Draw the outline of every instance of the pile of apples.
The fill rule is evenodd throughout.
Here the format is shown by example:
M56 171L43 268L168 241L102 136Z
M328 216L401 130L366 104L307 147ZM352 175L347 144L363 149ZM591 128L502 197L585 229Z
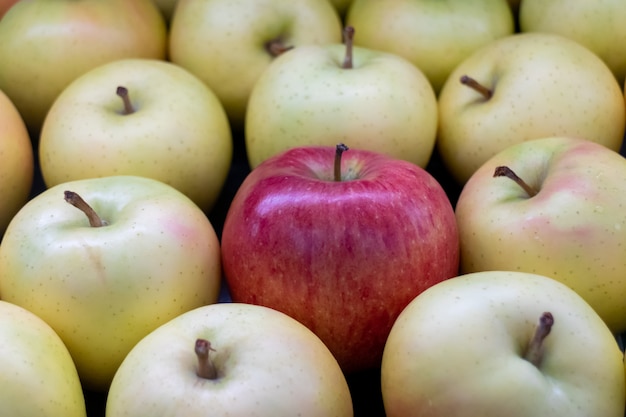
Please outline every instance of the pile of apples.
M626 329L626 163L622 149L626 128L626 2L569 0L106 0L11 0L0 3L0 416L116 417L121 416L462 416L625 416L626 374L622 336Z

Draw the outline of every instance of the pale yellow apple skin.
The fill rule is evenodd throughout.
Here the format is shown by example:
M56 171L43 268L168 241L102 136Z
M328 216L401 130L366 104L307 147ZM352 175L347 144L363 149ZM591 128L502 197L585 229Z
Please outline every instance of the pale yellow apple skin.
M0 90L0 213L0 237L11 219L27 201L32 187L34 171L33 147L27 129L21 116L11 101L4 93Z
M90 389L103 391L107 389L117 368L134 344L155 328L176 316L197 307L217 302L221 280L221 265L219 243L213 227L202 211L189 199L171 187L155 180L139 177L120 176L70 182L48 189L29 201L11 221L0 247L0 292L2 299L20 305L41 317L58 333L72 355L82 381ZM98 228L90 227L86 217L81 211L64 201L64 190L76 191L110 225Z
M73 79L96 66L121 58L136 57L162 59L166 57L167 45L167 34L164 20L153 0L85 0L81 1L65 0L22 0L12 7L0 21L0 87L13 101L31 131L38 132L49 108L56 97Z
M252 92L248 106L245 130L246 148L250 166L255 167L268 158L294 146L324 145L333 146L342 141L350 147L380 152L425 167L430 159L434 148L437 129L437 99L429 82L422 72L405 59L392 54L359 47L353 47L353 69L341 68L347 48L341 44L320 46L314 45L303 46L287 53L275 60L259 79Z
M520 30L524 32L547 32L563 35L580 43L590 49L606 62L613 72L620 84L624 83L626 76L626 34L626 2L619 0L597 0L593 1L579 0L558 0L554 1L532 0L524 0L520 5L519 14Z
M626 111L622 89L605 63L588 49L573 41L557 35L540 33L524 33L499 39L475 52L456 67L439 95L439 127L437 147L446 168L461 185L489 158L510 145L537 138L560 135L581 137L601 144L613 150L620 150L626 124ZM479 93L459 81L462 75L468 75L494 92L488 101Z
M512 34L515 28L512 12L506 0L397 0L392 2L375 0L354 0L348 11L346 22L355 28L355 45L386 51L402 56L421 69L430 81L434 89L438 93L452 70L476 49L498 38Z
M456 213L461 245L461 271L466 273L488 270L513 270L547 275L571 287L593 307L615 333L626 331L626 255L626 195L623 188L626 183L626 161L621 155L593 142L563 137L552 137L525 142L511 147L499 153L483 165L466 184L457 202ZM506 165L539 192L531 198L513 181L505 177L493 178L495 166Z
M328 349L314 333L291 317L272 309L250 304L222 303L195 309L174 319L155 330L138 343L121 365L112 383L108 396L106 417L175 416L199 417L209 415L240 417L256 416L261 417L291 416L310 417L353 417L351 395L345 378L337 362ZM201 379L197 374L197 359L193 349L197 338L207 339L215 350L210 355L218 371L218 380Z
M0 370L0 416L43 416L86 417L86 408L81 385L76 368L68 351L60 338L48 324L31 312L11 303L0 300Z
M625 392L623 355L610 331L594 311L575 292L558 282L543 276L519 272L494 271L466 275L442 282L425 291L409 304L397 319L386 343L381 370L381 387L387 417L536 417L541 416L564 417L620 417L624 416ZM544 343L543 356L539 368L522 358L541 316L545 311L553 313L554 324Z
M242 127L249 94L258 78L274 58L266 50L265 43L281 37L285 44L296 47L307 44L324 44L342 42L342 25L337 12L329 1L309 0L289 1L277 0L180 0L172 21L169 37L170 59L198 76L217 94L234 126Z
M56 100L47 116L40 135L39 156L43 179L48 187L72 180L113 175L137 175L156 179L171 185L189 197L201 208L207 212L212 208L224 185L232 161L233 145L229 123L223 107L213 92L196 77L184 69L169 62L147 59L125 59L106 64L89 71L71 83ZM119 85L126 87L136 112L124 116L124 105L116 90Z

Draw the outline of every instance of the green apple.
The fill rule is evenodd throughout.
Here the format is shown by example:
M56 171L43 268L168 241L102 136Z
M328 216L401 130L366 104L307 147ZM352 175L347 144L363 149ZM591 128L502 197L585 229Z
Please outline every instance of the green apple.
M152 0L81 0L22 0L12 7L0 21L0 86L16 105L30 130L37 133L49 108L56 97L73 79L90 69L107 62L126 57L166 58L167 36L164 20Z
M575 40L588 48L605 61L616 77L621 85L625 82L626 74L626 31L626 2L619 0L590 1L582 0L525 0L520 3L519 16L520 30L524 32L547 32L559 34Z
M264 160L290 148L301 146L335 146L338 141L350 143L350 147L378 152L425 167L429 161L433 151L437 130L437 98L428 80L421 71L405 59L396 55L361 47L352 47L352 36L358 39L359 33L347 27L346 45L338 44L301 46L277 58L258 79L250 96L245 124L245 143L250 166L255 167Z
M71 353L82 381L89 390L103 391L107 389L117 368L131 348L150 331L172 318L191 309L217 301L221 279L220 249L216 234L207 217L191 200L175 189L161 182L143 177L114 176L69 182L47 189L29 201L11 221L0 246L0 293L4 300L20 305L41 317L59 334Z
M490 270L512 270L536 273L549 276L569 286L582 296L599 314L615 333L626 331L626 280L626 258L623 253L626 246L626 195L623 191L626 183L626 160L620 154L594 142L566 137L551 137L524 142L510 147L488 160L467 182L457 201L456 216L459 229L461 249L461 271L466 273Z
M354 0L348 11L346 22L357 30L356 44L364 47L386 51L402 56L422 70L430 81L434 89L438 93L452 70L476 49L494 40L514 33L514 21L511 10L506 0L400 0L391 2L375 0Z
M31 312L14 304L0 300L0 367L3 371L0 375L0 416L43 416L86 417L86 406L79 377L71 356L60 338L48 324Z
M34 174L34 163L33 148L27 129L21 116L9 98L0 90L0 197L0 238L11 219L27 201L32 187Z
M566 286L545 276L520 272L491 271L465 275L437 284L416 297L398 317L386 342L381 371L381 388L387 417L466 417L470 416L481 417L585 417L589 416L620 417L624 416L625 391L623 355L612 334L603 321L582 298ZM518 252L524 249L507 243L508 252Z
M489 158L509 146L523 141L549 136L576 136L599 143L613 150L619 150L623 140L626 123L626 110L622 89L605 63L591 51L578 43L561 36L543 33L527 33L514 35L497 40L475 52L456 67L439 95L439 126L437 148L445 167L461 185Z
M258 78L275 56L294 46L341 42L341 22L335 8L326 0L303 0L295 1L273 0L180 0L171 23L169 43L170 59L198 76L217 94L232 122L238 126L243 124L246 106L250 92Z
M59 96L50 109L41 131L39 146L39 157L43 179L48 187L72 180L113 175L137 175L153 178L171 185L188 196L207 213L216 201L225 182L231 164L233 145L229 123L223 107L213 92L195 76L180 67L168 62L149 59L123 59L96 67L73 81Z
M318 337L299 322L284 314L269 308L249 304L221 303L196 309L177 317L150 333L133 348L116 373L109 392L106 407L106 417L126 416L131 417L166 415L183 415L187 417L201 417L209 414L234 417L321 416L353 417L351 395L345 378L336 360Z

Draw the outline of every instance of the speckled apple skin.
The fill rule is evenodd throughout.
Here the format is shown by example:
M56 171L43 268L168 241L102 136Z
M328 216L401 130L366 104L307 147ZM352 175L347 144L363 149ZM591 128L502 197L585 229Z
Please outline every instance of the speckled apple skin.
M202 211L189 199L173 188L157 181L139 177L120 176L68 182L49 189L28 202L11 222L0 246L0 295L2 299L22 306L43 318L61 337L72 355L81 378L87 387L96 390L106 390L117 368L132 346L150 331L175 316L197 307L217 301L221 277L219 242L211 224ZM110 224L99 228L90 227L86 217L81 211L64 201L64 190L76 191Z
M626 160L619 154L593 142L564 137L553 137L524 142L499 153L483 165L466 184L455 206L461 244L461 271L507 270L531 272L549 276L571 287L591 304L614 332L626 331L626 221ZM494 168L500 165L507 165L529 184L539 191L534 197L529 197L514 181L503 177L493 178Z

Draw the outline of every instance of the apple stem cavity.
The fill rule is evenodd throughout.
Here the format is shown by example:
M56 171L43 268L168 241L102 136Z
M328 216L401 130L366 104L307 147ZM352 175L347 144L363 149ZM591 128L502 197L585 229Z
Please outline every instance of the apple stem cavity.
M524 358L538 368L540 366L543 355L544 340L551 331L554 321L553 315L549 312L544 312L540 318L534 334L526 350Z
M353 69L353 45L354 35L355 29L351 26L347 26L344 30L344 42L346 47L346 51L344 59L342 66L343 69Z
M342 143L336 145L335 159L334 162L334 181L338 182L342 181L341 168L341 161L343 152L349 150L348 146Z
M75 192L71 191L64 191L64 197L65 201L84 212L88 219L91 227L99 227L106 226L107 222L99 217L99 216L95 211L80 195Z
M465 85L473 89L479 93L487 100L491 98L493 94L492 90L479 83L478 81L471 77L466 75L462 75L460 79L461 84Z
M195 343L195 351L198 360L198 364L197 375L201 378L213 380L217 379L217 370L210 356L210 351L216 351L211 346L211 344L208 340L199 338Z
M517 175L513 170L506 166L497 166L494 172L493 177L507 177L515 182L527 193L530 198L534 196L539 192L532 187Z
M282 54L294 48L294 46L289 46L285 45L283 39L279 37L269 41L265 43L265 47L268 53L273 57L277 57Z
M124 108L123 115L127 115L131 114L135 112L135 110L130 100L128 90L127 88L122 86L118 86L116 92L117 95L122 98L123 104L124 104Z

